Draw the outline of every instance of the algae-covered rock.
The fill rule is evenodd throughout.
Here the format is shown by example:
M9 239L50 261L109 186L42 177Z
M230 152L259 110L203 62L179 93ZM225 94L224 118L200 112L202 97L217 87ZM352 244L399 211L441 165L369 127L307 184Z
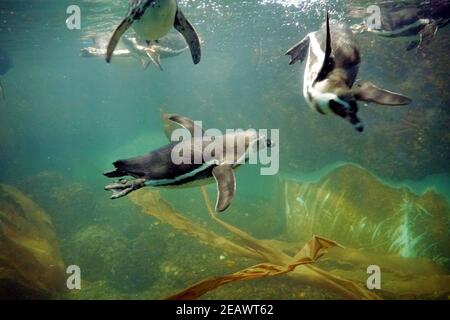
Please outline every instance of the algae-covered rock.
M151 222L143 220L135 209L129 205L126 201L111 201L101 186L105 183L100 179L94 183L86 183L76 182L72 179L59 173L51 171L43 171L35 175L26 177L19 181L20 189L26 191L27 195L44 209L51 218L56 230L59 239L65 243L76 233L94 224L114 225L118 231L122 233L128 238L135 238L142 232L148 228ZM63 245L62 250L63 257L67 254Z
M95 190L85 185L79 183L75 183L58 173L49 171L43 171L36 175L24 178L19 184L21 189L26 191L34 201L44 208L46 212L50 215L60 237L65 237L85 225L91 224L95 217L97 205L95 195Z
M58 245L52 223L47 214L35 203L17 189L6 185L0 185L0 299L47 299L56 297L63 289L66 282L63 262L60 256Z
M448 235L449 226L450 207L446 199L432 190L428 190L422 195L417 195L404 187L392 187L363 168L353 165L343 165L324 176L317 182L307 183L296 181L282 181L284 194L288 236L295 240L302 240L314 234L319 234L334 239L346 246L366 249L370 252L389 254L398 254L404 257L423 257L440 263L449 268L450 250L450 239Z
M129 248L127 252L118 262L116 271L116 275L113 279L113 286L120 289L123 292L140 292L149 289L159 276L161 260L164 256L165 250L165 244L160 237L147 233L143 233L129 242Z
M79 266L81 270L84 279L90 281L94 281L102 279L109 279L113 277L115 273L115 267L122 256L126 255L127 249L127 239L108 225L92 225L77 232L71 240L69 246L71 254L70 259L71 263Z
M74 264L80 266L83 279L91 282L98 281L105 281L113 288L121 292L137 292L149 289L156 278L159 270L159 264L164 252L164 247L153 235L143 232L134 239L128 239L120 232L108 225L92 225L81 230L74 235L65 249L70 260Z

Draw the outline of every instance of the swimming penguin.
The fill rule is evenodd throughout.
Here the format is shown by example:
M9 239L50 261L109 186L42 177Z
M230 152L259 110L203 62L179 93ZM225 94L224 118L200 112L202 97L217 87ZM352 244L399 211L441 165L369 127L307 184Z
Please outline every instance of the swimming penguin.
M106 61L109 62L118 43L123 34L131 27L134 29L138 36L145 40L150 44L157 41L168 33L172 26L183 35L190 49L194 64L199 64L201 57L201 52L200 41L194 28L185 17L179 8L176 0L130 0L130 9L127 16L115 30L107 46Z
M351 29L343 23L335 21L330 21L327 13L326 21L319 31L310 33L300 42L285 53L291 57L290 64L307 59L303 83L303 94L310 107L322 114L332 113L349 121L357 131L362 132L365 128L357 115L358 111L357 101L373 102L384 105L405 105L410 103L411 99L396 93L381 89L369 82L360 82L354 85L359 70L360 58L360 52Z
M156 65L162 71L161 60L162 59L178 56L189 49L185 42L182 44L177 41L169 41L175 38L171 38L166 41L161 41L157 44L149 44L151 45L142 44L135 38L122 37L121 41L123 45L114 51L113 56L119 58L125 58L121 61L130 60L137 60L141 62L143 68L146 69L152 63ZM103 58L106 57L106 48L97 43L94 47L88 47L81 49L81 56L86 58L95 57L99 57Z
M259 136L255 130L239 131L225 135L220 139L209 140L204 138L205 132L190 119L176 114L165 116L164 125L166 135L170 136L175 129L180 127L189 131L191 139L179 142L173 142L143 156L114 162L115 170L103 174L107 177L112 178L130 176L134 178L130 180L122 179L105 187L105 189L113 192L111 198L115 199L125 196L131 192L147 186L156 187L186 187L204 185L211 183L215 179L218 192L216 206L216 212L223 212L229 207L235 194L236 184L234 170L249 159L251 153L267 147L271 147L273 143L264 136ZM177 149L190 145L191 154L185 156L191 159L190 163L175 164L172 158L172 150ZM221 155L214 154L211 160L207 160L203 156L205 150L214 150L216 146L222 150ZM235 142L243 138L245 148L238 148L236 144L226 149L225 145L226 140ZM202 159L196 164L192 159Z
M384 2L376 5L380 8L381 18L381 24L379 28L373 28L367 23L358 24L351 27L354 32L359 33L367 31L385 37L404 37L419 36L419 40L415 40L409 43L406 49L411 50L415 48L421 49L430 44L439 29L448 25L450 21L450 0L434 0L430 1L422 1L414 3L409 2L393 1Z
M174 57L188 50L188 47L185 45L179 49L175 48L172 48L173 44L171 44L164 46L160 42L153 44L148 45L144 45L140 44L136 38L124 38L123 41L126 47L129 48L130 52L141 57L142 64L145 69L150 62L154 64L161 70L163 70L161 63L161 59L165 59L170 57Z

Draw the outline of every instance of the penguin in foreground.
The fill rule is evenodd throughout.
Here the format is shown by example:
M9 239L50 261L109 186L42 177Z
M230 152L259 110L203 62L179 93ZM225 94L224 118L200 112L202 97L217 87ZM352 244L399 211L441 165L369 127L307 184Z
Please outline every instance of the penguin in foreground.
M352 31L348 26L343 23L334 20L330 20L327 12L326 21L319 31L310 33L299 43L287 51L286 55L291 56L290 64L307 59L303 83L303 94L310 107L322 114L334 114L348 120L358 132L364 131L364 125L358 117L358 106L357 101L371 102L383 105L406 105L412 102L408 97L379 88L369 82L358 82L354 86L359 69L360 59L360 52Z
M272 142L263 135L259 136L255 130L238 131L224 135L221 139L204 139L205 132L190 119L176 114L164 115L164 125L166 134L169 138L175 129L180 127L189 131L191 139L179 142L173 142L159 149L142 156L114 162L115 170L103 174L107 177L112 178L131 176L130 180L122 179L106 186L105 190L112 191L111 199L116 199L125 196L131 192L147 186L154 187L189 187L205 185L211 183L215 180L217 188L217 199L215 208L217 212L223 212L229 207L236 191L236 184L234 170L249 159L251 153L266 148L272 147ZM190 145L191 155L182 155L191 161L176 164L172 158L172 150L182 150L183 146ZM205 150L215 150L216 145L223 150L222 155L213 154L212 159L208 160L203 157ZM237 147L237 141L245 141L244 148ZM234 145L230 148L225 146L226 141L232 141ZM192 159L201 159L200 164Z
M416 48L420 50L424 48L431 43L439 29L443 28L450 23L450 0L433 0L429 1L421 1L416 3L397 1L388 1L375 5L380 8L381 18L380 20L381 24L378 29L372 28L366 23L355 25L351 27L355 33L370 32L383 37L407 37L418 36L418 40L411 41L406 48L408 51Z
M194 64L199 64L201 56L200 40L194 28L179 8L176 0L130 0L130 8L127 16L115 30L107 46L106 61L110 62L117 44L124 33L131 27L135 30L136 34L148 43L149 45L165 36L173 27L183 35L190 49ZM154 56L154 61L158 58Z

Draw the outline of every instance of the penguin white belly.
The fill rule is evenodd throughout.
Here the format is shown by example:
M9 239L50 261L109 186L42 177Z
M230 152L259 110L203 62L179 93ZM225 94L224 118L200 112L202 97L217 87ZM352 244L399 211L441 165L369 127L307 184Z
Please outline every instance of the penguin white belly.
M322 67L323 62L325 58L325 53L322 49L316 36L316 32L313 33L309 34L310 42L307 61L304 74L303 87L303 94L305 99L310 107L310 108L323 114L327 114L331 113L329 106L329 101L338 97L334 94L320 91L320 87L324 85L325 80L320 83L313 84Z
M148 8L147 8L143 16L138 20L133 23L132 27L136 32L139 36L146 40L157 40L161 38L167 34L173 26L177 9L177 5L176 0L157 0Z

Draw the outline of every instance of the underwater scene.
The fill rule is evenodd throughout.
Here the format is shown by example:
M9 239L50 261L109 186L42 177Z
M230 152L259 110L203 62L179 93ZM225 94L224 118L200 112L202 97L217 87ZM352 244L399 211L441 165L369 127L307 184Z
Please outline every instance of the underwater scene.
M450 294L450 15L450 0L377 1L367 0L0 0L0 299L268 300L429 299L449 300Z

